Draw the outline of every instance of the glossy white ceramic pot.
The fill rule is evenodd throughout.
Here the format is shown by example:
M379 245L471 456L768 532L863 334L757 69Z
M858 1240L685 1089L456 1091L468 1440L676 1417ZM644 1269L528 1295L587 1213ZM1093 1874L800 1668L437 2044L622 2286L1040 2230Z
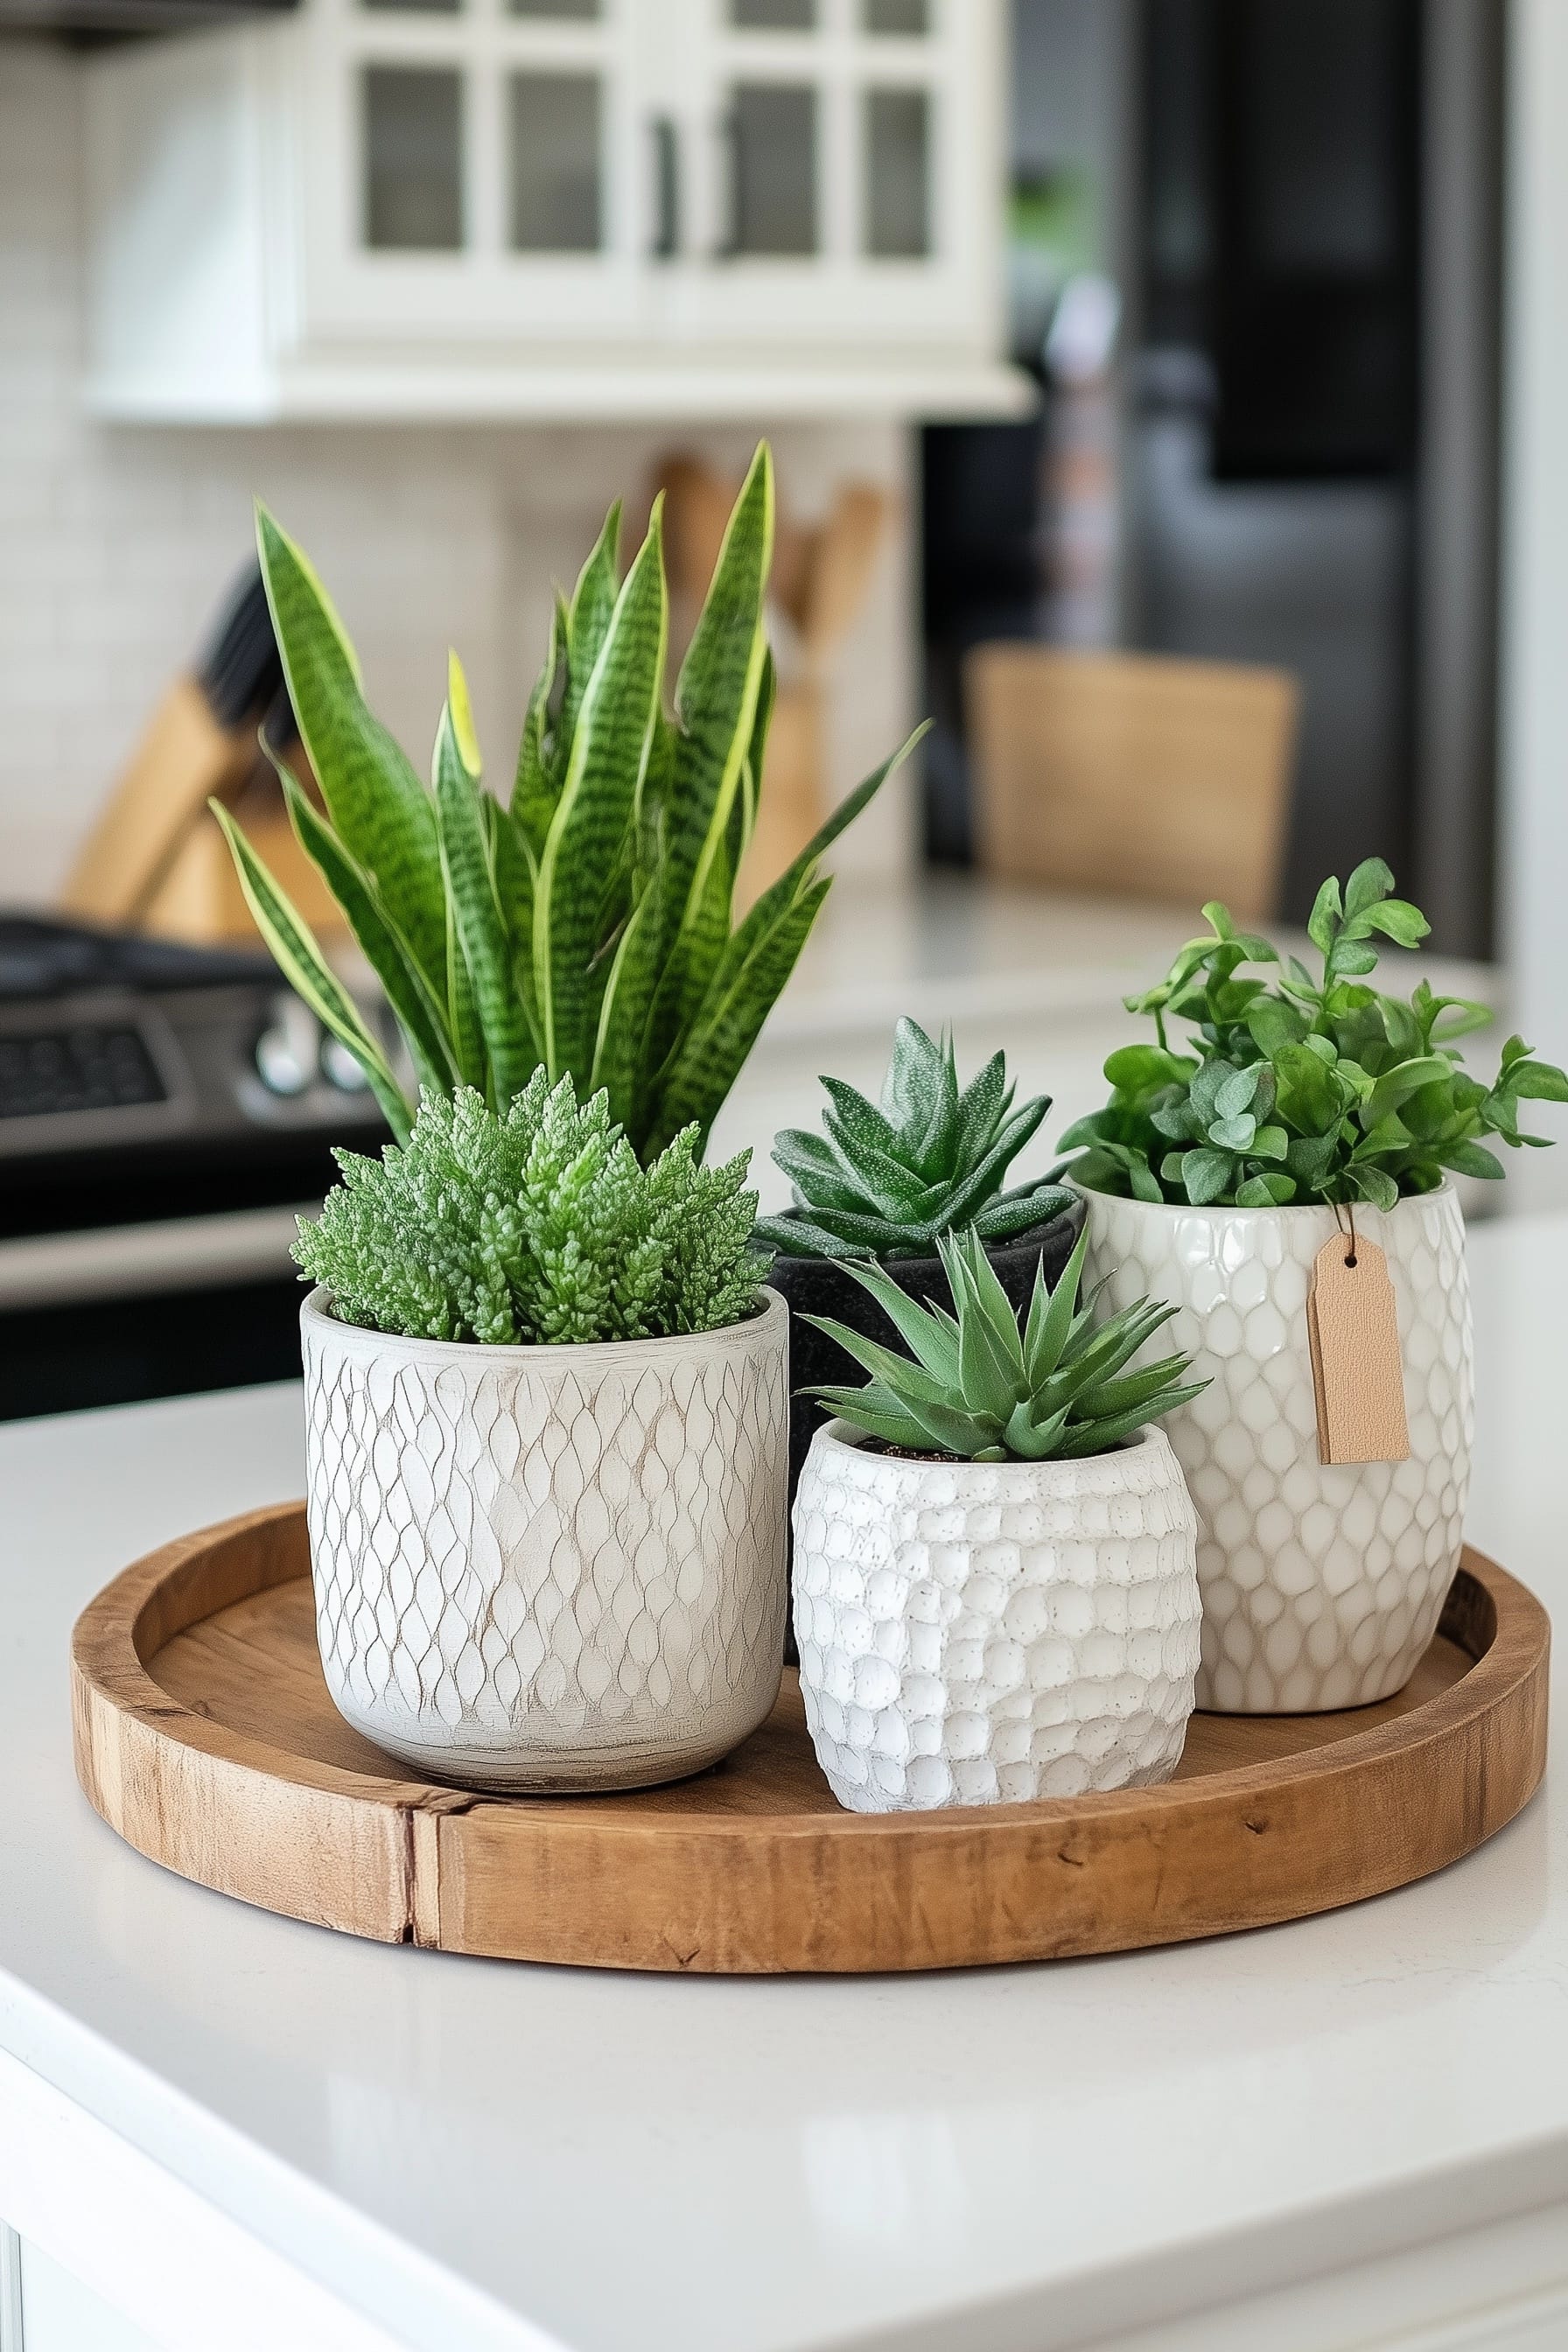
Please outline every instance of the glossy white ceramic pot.
M1232 1713L1317 1712L1374 1701L1402 1689L1432 1638L1461 1549L1473 1432L1472 1342L1463 1218L1451 1186L1380 1212L1357 1206L1356 1225L1384 1251L1395 1296L1411 1452L1404 1463L1321 1465L1305 1307L1314 1260L1337 1226L1328 1206L1245 1210L1152 1204L1088 1192L1088 1279L1107 1278L1106 1301L1114 1309L1144 1294L1173 1302L1179 1311L1145 1352L1184 1349L1212 1386L1163 1420L1199 1512L1198 1570L1205 1613L1198 1706Z
M711 1334L592 1346L506 1347L408 1340L337 1322L318 1289L302 1307L309 1514L320 1652L333 1704L357 1730L425 1775L492 1790L568 1790L639 1787L692 1773L726 1754L768 1716L781 1683L786 1600L787 1311L771 1290L754 1318Z
M807 1722L818 1759L840 1804L863 1813L1015 1801L1162 1782L1182 1754L1200 1646L1194 1516L1174 1454L1156 1427L1104 1456L1065 1462L990 1464L910 1458L879 1451L837 1420L816 1433L798 1485L794 1517L794 1619Z

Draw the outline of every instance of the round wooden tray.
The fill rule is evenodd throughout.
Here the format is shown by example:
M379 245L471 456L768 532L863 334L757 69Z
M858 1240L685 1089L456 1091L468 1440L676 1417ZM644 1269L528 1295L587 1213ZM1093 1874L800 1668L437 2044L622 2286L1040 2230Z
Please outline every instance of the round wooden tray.
M636 1794L516 1799L414 1781L336 1716L317 1662L303 1505L259 1510L171 1544L126 1570L85 1611L73 1638L74 1750L81 1785L106 1821L137 1849L181 1874L275 1911L372 1937L542 1962L727 1973L910 1969L1024 1960L1156 1945L1286 1920L1343 1905L1423 1876L1469 1852L1518 1812L1541 1781L1546 1748L1548 1620L1531 1592L1479 1555L1467 1551L1437 1635L1404 1695L1366 1709L1313 1717L1194 1717L1177 1779L1157 1790L931 1813L857 1817L839 1811L815 1765L793 1673L768 1723L726 1762L687 1782Z

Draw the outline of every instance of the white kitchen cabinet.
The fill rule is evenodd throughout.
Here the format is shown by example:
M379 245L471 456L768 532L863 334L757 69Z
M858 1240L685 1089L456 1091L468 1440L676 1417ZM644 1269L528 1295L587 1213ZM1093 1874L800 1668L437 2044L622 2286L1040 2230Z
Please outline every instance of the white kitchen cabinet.
M294 16L106 53L89 60L89 401L108 415L220 420L311 415L581 415L977 413L1020 406L1028 392L1002 352L1001 0L306 0Z

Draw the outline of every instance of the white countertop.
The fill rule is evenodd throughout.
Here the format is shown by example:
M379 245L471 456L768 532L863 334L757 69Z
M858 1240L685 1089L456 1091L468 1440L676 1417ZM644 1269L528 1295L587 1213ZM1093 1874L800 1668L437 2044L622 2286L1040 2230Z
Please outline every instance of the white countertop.
M175 1532L300 1488L299 1395L290 1387L5 1427L0 1448L0 2047L419 2352L1052 2352L1241 2294L1568 2199L1568 1688L1556 1672L1557 1731L1547 1790L1487 1848L1438 1878L1336 1915L1232 1939L1097 1960L895 1980L718 1980L556 1971L369 1945L261 1914L170 1876L122 1846L78 1794L70 1764L65 1656L75 1612L122 1563ZM1472 1538L1568 1612L1561 1506L1568 1220L1497 1223L1473 1236L1481 1405Z

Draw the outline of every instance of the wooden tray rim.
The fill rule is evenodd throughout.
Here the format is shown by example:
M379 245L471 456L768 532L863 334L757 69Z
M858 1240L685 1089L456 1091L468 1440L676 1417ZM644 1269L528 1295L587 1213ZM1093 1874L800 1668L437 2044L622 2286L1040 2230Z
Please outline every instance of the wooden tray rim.
M1492 1711L1541 1670L1551 1635L1548 1613L1534 1593L1495 1562L1466 1544L1439 1631L1447 1629L1465 1579L1491 1608L1491 1637L1479 1653L1452 1629L1447 1634L1475 1661L1453 1685L1399 1717L1308 1751L1156 1787L1039 1800L1022 1803L874 1814L813 1812L768 1815L768 1834L883 1840L905 1835L969 1837L979 1828L997 1841L1126 1812L1159 1816L1333 1776L1437 1741ZM541 1816L592 1808L595 1835L647 1835L648 1815L634 1809L617 1820L616 1796L507 1795L355 1770L278 1748L194 1713L163 1690L142 1662L147 1619L173 1580L219 1549L264 1531L279 1533L305 1514L302 1499L259 1507L161 1546L123 1570L81 1611L71 1643L73 1688L79 1700L89 1692L171 1745L195 1749L231 1770L391 1809L448 1815L494 1810ZM682 1836L750 1841L756 1817L740 1813L680 1814ZM287 1583L308 1580L297 1571L252 1582L221 1606ZM203 1610L162 1629L158 1647L219 1610Z

